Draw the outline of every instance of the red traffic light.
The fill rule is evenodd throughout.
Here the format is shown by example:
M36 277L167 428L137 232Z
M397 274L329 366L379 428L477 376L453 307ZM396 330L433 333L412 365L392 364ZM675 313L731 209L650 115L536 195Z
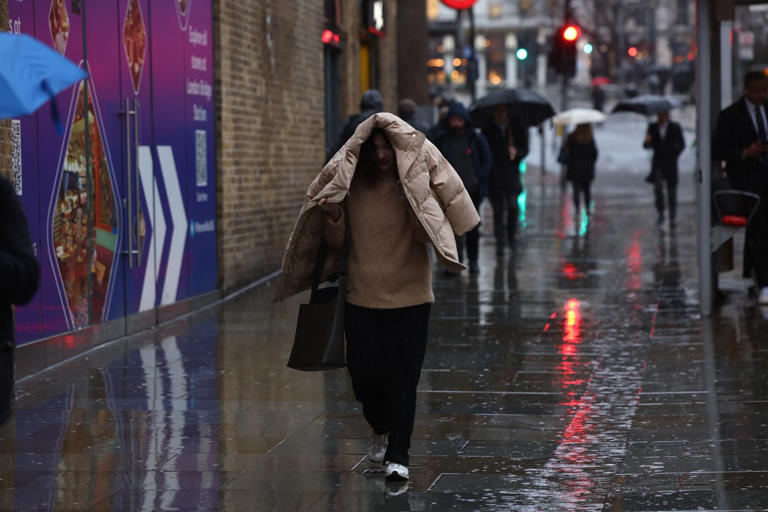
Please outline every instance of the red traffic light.
M337 47L339 46L341 39L341 35L335 31L327 28L323 30L321 36L321 40L323 44L331 45Z
M562 37L565 41L572 42L576 41L579 37L581 33L581 30L579 26L574 24L569 24L564 26L561 33Z
M635 57L638 55L638 51L637 47L633 46L632 46L627 50L627 54L631 57Z

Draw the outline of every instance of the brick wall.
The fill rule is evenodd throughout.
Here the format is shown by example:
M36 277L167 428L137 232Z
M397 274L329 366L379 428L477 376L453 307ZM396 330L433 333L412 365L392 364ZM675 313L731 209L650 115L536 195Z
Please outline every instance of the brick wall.
M348 116L358 112L362 93L360 71L360 41L362 30L362 14L360 8L360 0L342 0L342 27L347 36L343 45L340 64L341 70L341 80L340 107L342 120ZM386 0L385 11L387 30L387 36L383 38L370 37L373 44L378 46L379 61L378 66L380 81L378 88L382 94L385 111L396 112L398 99L397 82L397 2L393 0Z
M300 207L307 186L320 169L324 159L323 52L320 36L323 25L322 3L315 0L223 0L214 3L216 83L219 245L219 269L221 286L226 291L279 268L283 249Z
M227 291L279 268L283 249L300 207L307 187L324 163L324 77L323 48L320 37L324 24L323 2L316 0L222 0L214 3L215 59L217 141L219 244L219 270L221 287ZM346 34L340 60L340 107L342 119L360 109L360 40L362 20L359 0L342 0L342 27ZM397 1L387 0L386 6L387 37L378 41L380 84L385 110L397 111Z

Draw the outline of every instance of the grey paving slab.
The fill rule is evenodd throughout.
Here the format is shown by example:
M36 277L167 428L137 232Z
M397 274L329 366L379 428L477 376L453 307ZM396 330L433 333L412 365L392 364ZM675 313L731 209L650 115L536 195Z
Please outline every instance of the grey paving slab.
M279 510L430 511L521 510L768 510L768 314L755 306L735 272L723 277L727 301L711 320L698 316L694 213L690 181L681 181L680 223L675 231L656 229L650 190L642 186L642 173L612 171L602 175L598 167L594 214L588 226L573 216L569 195L562 196L555 176L528 171L524 226L515 251L496 258L492 237L481 237L481 274L447 278L437 269L430 341L419 388L410 481L405 487L385 484L380 467L364 460L369 432L344 370L306 374L286 368L300 296L274 305L271 284L242 295L235 300L150 333L105 347L67 364L24 380L18 385L15 415L0 431L0 510ZM491 233L488 205L483 205L483 233Z

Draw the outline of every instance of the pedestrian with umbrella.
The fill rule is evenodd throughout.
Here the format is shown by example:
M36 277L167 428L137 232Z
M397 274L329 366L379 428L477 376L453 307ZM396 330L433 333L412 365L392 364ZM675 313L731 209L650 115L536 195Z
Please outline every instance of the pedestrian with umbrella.
M653 154L650 171L645 181L654 185L655 206L657 210L657 225L662 226L665 220L665 210L668 206L671 228L675 228L677 197L678 169L677 161L685 146L685 142L680 124L670 120L670 110L683 106L677 100L661 95L641 95L633 98L622 100L614 107L613 112L628 112L640 114L646 116L657 116L657 122L649 123L643 143L644 148L653 150ZM664 195L664 189L666 189L666 202Z
M12 404L14 380L14 351L15 343L12 305L26 304L32 299L38 288L40 272L24 211L12 183L4 177L0 177L0 287L0 425L10 417ZM47 101L52 100L52 114L59 134L63 132L55 103L55 94L86 77L85 72L49 47L29 36L0 33L0 119L21 117L32 113Z
M528 127L539 124L554 114L554 110L546 99L531 91L514 89L499 90L479 99L470 109L472 124L480 127L490 147L493 161L489 177L489 198L492 203L497 255L503 255L508 242L511 250L515 250L518 212L518 197L523 189L520 173L520 165L529 152L529 140Z
M669 110L657 114L657 121L649 124L646 133L643 144L644 148L653 150L653 154L650 174L647 179L654 185L655 206L657 210L657 225L661 226L665 219L665 207L664 188L666 190L670 227L675 228L676 216L678 173L678 159L685 147L684 137L680 124L670 120Z
M592 123L601 123L606 119L606 115L596 109L580 108L575 108L557 114L552 120L555 125L576 125L575 129L566 138L558 156L558 162L565 166L565 180L571 182L576 216L580 215L580 205L583 198L585 215L589 218L591 211L591 184L594 180L595 174L595 164L598 156L598 152L593 135Z
M585 215L590 218L591 196L591 184L595 176L595 165L598 155L598 151L594 140L592 126L586 119L591 119L584 115L584 121L577 124L574 130L566 138L558 156L558 162L564 165L566 170L565 179L572 184L575 218L581 214L581 201L583 197ZM555 120L556 124L566 124L562 122L565 116L558 121L557 116ZM594 110L595 114L602 114ZM593 117L598 120L598 116Z

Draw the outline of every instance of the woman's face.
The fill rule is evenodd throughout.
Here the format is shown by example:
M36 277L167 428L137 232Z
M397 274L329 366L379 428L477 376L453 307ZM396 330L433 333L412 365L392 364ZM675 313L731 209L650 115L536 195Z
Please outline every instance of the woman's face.
M373 141L375 156L375 161L379 172L385 172L393 170L395 158L394 152L388 140L381 134L377 133L374 137Z

